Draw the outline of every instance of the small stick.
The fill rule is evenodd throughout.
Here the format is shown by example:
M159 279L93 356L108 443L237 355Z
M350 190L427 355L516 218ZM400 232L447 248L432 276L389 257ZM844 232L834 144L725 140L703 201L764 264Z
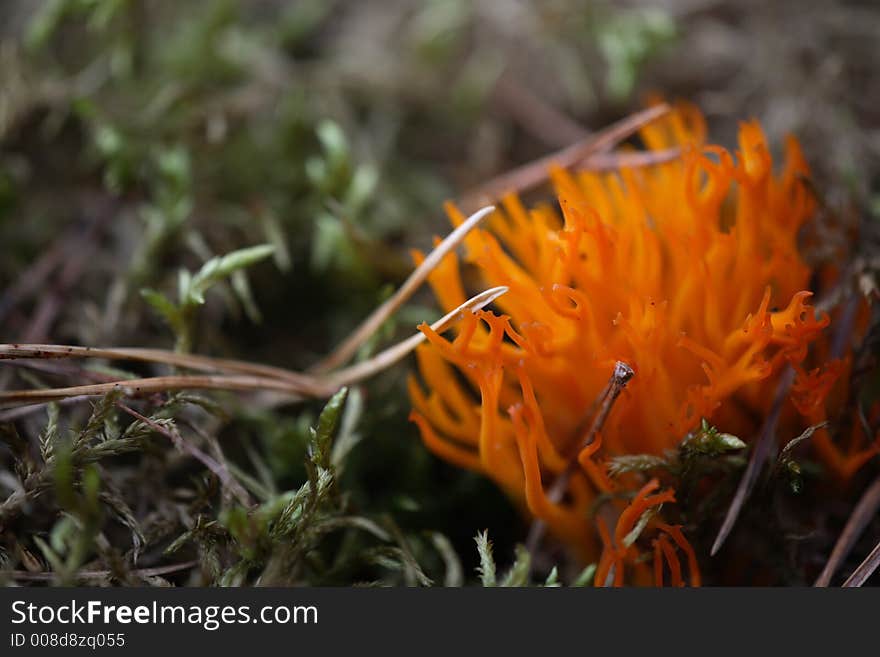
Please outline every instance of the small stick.
M737 489L717 536L711 548L710 555L714 556L719 551L732 529L745 502L751 492L760 472L761 467L769 455L782 407L794 379L794 369L788 364L780 379L770 412L762 426L744 474L738 485Z
M647 167L671 161L681 156L682 150L677 147L653 151L627 152L599 153L589 156L575 168L580 171L612 171L627 168Z
M860 303L860 299L857 295L853 295L846 303L843 309L841 317L837 322L839 329L835 331L830 351L832 358L838 358L842 356L846 349L848 341L852 335L852 330L854 326Z
M412 351L427 338L420 332L394 346L385 350L368 360L330 374L325 380L328 387L337 388L355 383L371 376L389 367L403 358ZM464 312L469 311L474 312L486 306L508 291L508 287L500 286L485 291L477 295L461 306L455 309L430 326L436 332L442 332L461 319Z
M47 406L50 402L41 402L9 409L4 411L0 411L0 423L11 422L39 411ZM56 402L63 405L68 405L91 399L90 395L69 397L62 400Z
M587 137L590 133L572 119L526 87L508 73L504 73L498 78L491 95L492 100L533 136L542 141L548 146L559 148Z
M564 168L571 168L588 159L592 155L607 151L646 125L661 117L670 111L670 107L664 103L633 114L599 132L584 139L566 148L526 164L494 178L463 196L462 206L465 210L483 202L492 202L509 191L523 192L535 188L546 180L551 166L555 164Z
M194 560L185 562L131 571L133 575L143 578L165 575L190 569L198 565L199 561ZM9 576L13 579L21 581L51 581L57 577L57 573L47 572L38 572L34 573L20 570L4 571L0 570L0 577ZM81 571L75 574L77 579L103 579L109 577L113 574L109 569L99 571Z
M180 375L151 377L91 384L61 388L0 391L0 404L14 402L39 403L72 397L96 396L120 389L128 396L182 389L212 389L245 391L270 390L295 396L328 397L342 386L358 382L394 364L415 349L425 338L424 334L418 333L403 341L381 352L371 359L325 377L315 377L282 369L206 357L179 354L157 350L119 350L65 346L39 345L0 345L0 359L27 358L102 357L143 360L215 370L230 368L240 369L243 364L253 371L266 371L276 376L214 375ZM460 319L465 311L474 312L486 306L508 291L508 287L498 286L476 295L432 325L435 331L444 331Z
M41 359L86 358L98 358L158 363L191 370L210 372L223 372L274 378L305 386L311 381L311 377L282 368L231 359L222 359L157 349L137 348L98 348L64 345L32 344L9 344L0 346L0 360L24 358Z
M172 390L193 389L208 389L246 391L257 390L269 390L296 395L324 396L325 391L295 386L288 382L264 377L195 375L184 376L162 376L59 388L0 391L0 403L20 402L37 403L63 399L74 396L97 396L106 394L115 390L122 390L126 396L135 396Z
M573 452L566 468L556 479L548 491L547 496L551 502L558 503L562 498L577 464L577 454L594 441L596 436L603 426L614 404L622 391L634 375L633 369L627 364L621 361L617 361L609 381L597 398L598 410L584 438L577 449ZM534 552L540 543L546 531L546 523L538 518L532 525L527 538L526 545L529 552Z
M109 349L55 345L11 344L0 346L0 360L14 358L103 358L161 363L194 370L214 372L223 371L255 376L281 379L289 382L295 387L306 389L312 388L317 378L280 368L229 359L219 359L154 349L130 348L113 348ZM406 302L448 253L458 246L468 233L494 210L494 206L487 206L476 212L446 237L413 272L395 294L378 308L329 356L313 367L310 371L318 373L332 370L350 359L358 349L402 304ZM404 351L394 362L409 352ZM472 305L473 299L462 306Z
M479 199L488 199L494 202L497 197L510 190L523 191L536 186L546 180L550 166L556 164L568 168L581 164L586 167L593 166L589 157L606 152L641 128L669 112L670 106L661 104L634 114L562 150L539 159L493 179L463 197L462 206L467 210L480 203ZM362 344L411 296L448 252L455 248L474 227L495 208L489 206L478 210L444 240L409 277L393 296L378 308L342 343L328 356L311 367L309 371L316 373L326 372L341 366L351 358ZM676 148L668 152L641 154L641 164L658 162L679 155ZM631 154L623 154L596 161L598 167L626 164Z
M225 466L184 439L177 431L173 431L154 421L122 403L117 402L116 406L131 416L147 425L155 431L167 437L173 444L199 461L219 478L223 486L227 488L238 500L246 508L251 506L250 497L246 491L232 476Z
M781 377L770 413L763 424L745 472L733 499L709 555L714 556L720 549L732 529L739 514L758 477L761 467L769 454L782 406L794 379L794 369L788 364ZM856 314L857 300L851 300L837 326L830 351L830 359L841 358L846 347L846 336L851 333Z
M851 514L834 546L830 556L821 573L813 586L818 587L828 587L832 577L849 553L859 537L880 508L880 477L878 477L864 492Z
M864 583L880 566L880 543L878 543L867 557L857 568L847 580L843 583L842 587L861 587Z

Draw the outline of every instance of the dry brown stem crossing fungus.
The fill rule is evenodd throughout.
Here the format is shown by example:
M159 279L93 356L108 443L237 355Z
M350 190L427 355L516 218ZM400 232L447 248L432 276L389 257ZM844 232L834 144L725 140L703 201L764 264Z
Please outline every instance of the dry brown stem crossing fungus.
M495 209L488 204L476 211L438 245L412 273L391 298L381 305L328 356L304 373L257 363L145 348L108 348L45 344L0 344L0 362L40 359L99 359L155 363L197 373L114 380L55 388L0 391L0 406L41 404L63 400L82 400L120 390L125 396L133 397L184 389L207 389L247 392L270 391L288 396L291 400L329 397L341 387L361 382L395 364L412 352L426 337L420 332L364 361L345 367L361 346L415 293L446 255L455 249L474 228ZM469 208L491 202L507 191L520 192L536 188L547 180L550 164L576 170L592 169L605 170L621 166L646 166L678 157L678 149L655 153L616 153L613 149L641 128L666 114L670 107L662 104L633 114L603 130L557 152L512 170L463 195L463 205ZM448 330L467 313L483 309L508 290L505 286L489 288L466 301L431 326L438 333Z

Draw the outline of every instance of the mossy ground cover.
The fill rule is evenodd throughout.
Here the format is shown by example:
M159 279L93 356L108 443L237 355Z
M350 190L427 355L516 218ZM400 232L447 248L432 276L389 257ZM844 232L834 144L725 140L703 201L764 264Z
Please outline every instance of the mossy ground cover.
M803 3L669 3L667 7L597 2L324 1L12 0L0 6L0 341L161 348L304 370L326 355L402 282L412 269L410 248L430 249L432 236L448 232L441 204L640 108L646 92L691 99L703 108L716 138L732 141L738 119L757 116L776 145L788 131L801 137L830 228L821 238L830 250L860 239L844 269L870 296L877 267L876 219L880 147L874 129L880 81L872 56L880 15L870 4L839 3L833 11L806 11ZM239 585L589 583L592 570L571 562L550 542L531 556L522 547L529 523L490 482L442 463L425 449L408 417L406 377L413 363L406 361L330 399L291 401L269 393L166 391L128 400L122 394L0 410L0 578L6 584ZM822 565L878 464L871 462L834 504L823 503L821 471L795 451L770 477L741 527L767 555L767 584L801 584ZM100 361L37 360L0 365L0 389L56 387L167 373L167 368L104 359ZM361 360L440 315L429 294L423 292L381 327L357 355ZM856 373L865 409L877 398L874 341L866 341ZM731 481L702 502L724 509L744 463L725 454ZM842 571L850 572L876 543L880 528L873 518ZM702 564L707 582L725 581L709 562ZM686 450L668 457L677 468L691 464ZM636 458L614 464L619 469L648 467Z

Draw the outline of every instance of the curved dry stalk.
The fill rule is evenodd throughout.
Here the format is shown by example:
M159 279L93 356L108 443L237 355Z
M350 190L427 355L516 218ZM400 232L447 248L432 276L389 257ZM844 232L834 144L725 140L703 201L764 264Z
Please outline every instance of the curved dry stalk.
M199 560L192 560L187 562L130 571L130 574L143 578L155 577L191 569L199 565ZM19 581L27 581L50 582L57 578L58 574L54 572L32 572L20 570L0 570L0 577L7 576ZM111 570L86 570L75 573L75 579L79 580L96 579L105 579L115 575Z
M37 403L73 397L103 394L115 388L134 389L141 393L184 388L199 388L241 390L274 390L298 396L329 396L339 386L361 380L398 361L415 348L425 338L418 334L364 362L326 376L319 376L343 365L415 291L445 256L457 246L474 227L495 209L489 205L475 212L440 243L416 269L390 299L381 305L340 345L327 357L312 367L309 374L231 359L221 359L154 349L132 348L97 348L35 344L0 344L0 359L39 358L102 358L159 363L203 372L232 373L236 375L154 377L49 390L29 390L0 392L0 403L19 401ZM660 104L627 117L593 136L492 180L477 191L482 195L496 195L509 189L521 191L546 180L548 168L554 163L565 167L582 166L607 166L614 163L630 162L634 165L664 161L676 154L639 154L603 155L637 130L667 113L670 106ZM445 329L464 309L477 310L507 291L496 288L476 296L438 322Z
M540 95L532 91L507 70L497 80L491 93L491 101L505 112L527 132L550 147L560 148L587 137L590 133L571 118L548 102Z
M668 162L680 157L682 150L678 147L654 151L619 152L607 153L597 153L588 157L575 168L580 171L613 171L625 168L631 168L646 167Z
M37 412L46 407L50 402L40 402L38 403L31 403L25 406L14 407L7 410L0 411L0 423L12 422ZM69 397L62 400L57 400L57 404L68 405L73 404L90 399L92 397L87 396Z
M2 344L0 348L0 360L23 359L103 358L107 359L157 363L204 372L223 372L274 378L288 381L293 385L308 386L312 378L306 375L277 367L230 359L225 359L181 353L167 350L142 348L99 348L63 345L33 344Z
M818 587L826 587L830 585L832 577L851 550L857 540L869 523L875 516L880 505L880 477L878 477L864 492L853 511L833 548L831 555L814 585Z
M586 168L606 168L616 166L642 166L663 162L678 156L680 150L674 149L658 153L606 155L609 150L641 128L669 112L671 108L665 104L660 104L625 118L594 135L589 136L566 148L534 161L493 179L473 192L464 195L462 205L467 212L471 206L494 201L508 190L522 191L532 188L547 179L549 169L554 164L568 168L580 165ZM395 294L378 308L342 343L328 356L311 367L309 371L315 373L327 372L339 367L352 358L358 348L412 295L447 253L457 246L472 229L495 208L490 206L479 209L440 243L402 285ZM598 156L594 161L590 156Z
M448 253L458 246L468 233L496 208L488 206L480 209L454 230L438 245L412 273L395 293L360 324L357 329L329 355L310 368L309 372L320 373L327 372L342 365L353 357L356 352L402 304L406 302Z
M165 436L177 447L199 461L217 476L222 485L246 508L250 507L252 503L249 495L242 485L231 475L225 463L218 461L184 439L176 428L168 428L141 414L121 402L117 402L116 406L136 419L145 424L158 433Z
M424 334L420 332L407 339L381 352L369 360L332 373L322 380L336 388L354 383L369 377L389 367L403 358L411 352L422 342L426 339ZM508 291L508 287L500 286L485 291L473 297L430 326L437 333L444 331L461 318L465 311L475 312L483 308Z
M312 376L279 368L157 350L91 348L54 345L0 345L0 359L31 358L75 358L94 357L124 360L143 360L212 371L232 371L246 369L256 372L267 372L267 375L184 375L151 377L50 389L39 389L0 391L0 404L17 403L34 404L76 397L84 398L121 390L129 397L182 389L209 389L243 391L271 390L297 397L328 397L335 393L340 387L361 381L391 366L413 351L426 338L422 333L418 333L364 362L326 376ZM446 330L467 311L474 312L483 308L509 290L502 286L489 289L473 297L430 326L437 332Z
M101 358L159 363L194 370L210 372L232 372L238 374L275 378L289 381L292 385L308 388L315 379L311 376L275 367L231 359L221 359L162 350L139 348L99 348L38 344L0 344L0 360L26 358ZM488 205L476 212L446 237L411 274L395 294L373 312L333 353L311 368L311 372L320 373L334 369L351 358L357 350L402 304L406 302L448 253L458 246L468 233L495 209ZM478 295L458 308L454 314L466 308L476 309L472 303L483 295ZM402 355L389 363L397 362Z
M880 543L878 543L872 551L843 584L842 587L861 587L864 583L880 566Z
M471 207L488 202L493 202L507 192L523 192L534 188L547 180L550 168L555 164L567 169L588 161L591 156L608 151L640 129L668 113L671 108L666 104L660 104L631 115L594 134L568 147L533 161L494 178L470 192L465 194L462 201L462 206L466 212Z
M656 153L607 155L592 161L591 156L601 156L641 128L668 113L671 108L665 104L660 104L629 116L603 130L559 151L538 159L493 179L463 197L461 205L467 212L472 207L494 201L507 191L523 191L536 186L546 180L550 167L555 164L568 168L580 165L584 167L642 166L664 162L679 155L678 148ZM377 308L354 332L327 357L309 368L310 372L321 373L330 371L345 364L359 348L416 290L445 256L487 215L494 209L490 206L478 210L436 247L390 299Z
M758 437L754 445L749 461L714 542L710 551L710 556L715 556L724 544L757 480L763 465L769 455L784 401L794 380L794 369L788 364L779 381L771 409L762 426Z
M206 389L242 391L270 390L296 396L328 396L333 393L319 386L304 388L282 380L264 377L211 375L181 375L177 376L161 376L58 388L0 391L0 404L17 403L40 403L64 399L76 396L101 396L119 389L128 397L186 389Z

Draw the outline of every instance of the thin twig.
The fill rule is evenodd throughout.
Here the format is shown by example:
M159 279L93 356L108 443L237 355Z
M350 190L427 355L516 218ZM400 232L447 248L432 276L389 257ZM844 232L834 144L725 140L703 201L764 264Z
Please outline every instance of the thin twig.
M571 477L577 467L577 455L594 441L596 436L601 430L616 400L633 376L634 372L630 366L622 361L618 361L606 386L600 393L593 405L598 409L582 441L571 455L565 470L559 475L548 490L547 497L552 503L558 503L562 498L567 488ZM526 543L527 548L531 554L536 550L546 531L546 523L538 518L531 526Z
M586 171L613 171L621 169L653 166L671 161L681 156L682 150L678 147L652 151L597 153L588 157L576 167L577 170Z
M98 348L62 345L27 344L0 345L0 360L24 358L43 359L86 358L97 358L157 363L192 370L208 372L222 372L273 378L282 380L307 387L314 378L295 372L277 367L230 359L215 358L158 349L136 348Z
M207 357L178 354L159 350L117 349L90 348L54 345L0 345L0 359L33 358L95 357L143 360L210 370L241 369L245 365L252 371L265 371L273 376L217 375L176 375L141 378L60 388L0 391L0 403L41 403L73 397L99 396L119 389L128 396L138 396L171 390L192 389L207 389L245 391L270 390L295 397L329 397L342 386L356 383L388 367L403 358L425 340L425 335L420 332L378 354L367 361L323 377L315 377L282 369ZM443 332L460 319L465 311L476 312L507 292L508 288L499 286L476 295L432 325L432 330Z
M32 359L10 360L8 361L0 358L0 364L8 364L12 366L44 373L55 376L68 378L75 377L80 377L85 380L97 383L115 381L119 380L119 376L88 370L71 364L61 363L52 363L41 360Z
M851 550L856 541L870 522L876 515L880 505L880 477L878 477L865 491L854 508L833 548L830 556L821 573L813 586L826 587L830 585L831 579Z
M846 350L847 344L853 333L853 328L861 301L858 295L851 295L843 309L841 317L837 322L840 326L835 332L832 343L830 353L832 359L840 358Z
M867 557L857 568L848 579L844 582L842 586L847 588L852 587L861 587L864 583L880 566L880 543L878 543Z
M199 564L198 560L193 560L176 564L135 570L129 573L141 578L147 578L165 575L191 569ZM0 578L7 577L20 581L52 581L58 576L55 572L33 572L17 570L0 571ZM112 576L113 572L109 570L99 571L81 571L75 574L76 579L104 579Z
M617 398L635 374L632 368L626 363L622 361L616 361L611 377L600 395L591 407L591 411L598 406L598 411L582 441L570 455L569 467L573 468L579 453L593 442L596 436L603 426ZM581 434L582 428L578 426L577 434Z
M220 423L214 422L215 428L211 431L201 428L197 422L183 418L178 421L188 427L208 445L213 453L213 457L239 488L238 492L240 501L246 500L245 506L249 508L253 503L249 494L246 488L243 484L239 486L238 475L232 471L218 440L214 434L219 430ZM217 420L213 416L211 420Z
M80 254L87 255L95 233L106 220L109 213L103 213L100 218L94 220L84 227L78 223L62 234L28 267L20 275L16 281L0 294L0 320L1 322L16 305L39 291L43 291L49 287L49 278L64 264L61 276L62 285L69 287L78 275L85 260ZM67 260L73 253L75 258Z
M316 392L313 388L307 390L284 381L265 377L195 375L163 376L59 388L0 391L0 403L38 403L63 399L74 396L100 396L119 389L127 396L137 396L173 390L198 389L232 390L237 391L272 390L296 396Z
M230 473L224 465L187 441L175 430L170 429L154 421L122 403L117 402L116 406L128 414L147 425L155 431L167 437L173 444L199 461L215 474L221 482L238 500L244 506L248 508L251 504L250 497L246 491Z
M427 338L420 332L394 346L385 350L368 360L330 374L324 381L331 388L338 388L361 381L389 367L403 358L412 351ZM469 311L473 312L486 306L508 291L508 287L500 286L485 291L477 295L461 306L455 309L430 326L436 332L442 332L461 319L463 313Z
M782 407L794 379L794 369L788 364L781 376L770 411L761 428L758 438L755 442L748 464L716 538L709 554L713 557L721 548L732 529L746 500L754 487L763 465L769 455Z
M0 423L11 422L33 414L43 409L53 402L46 402L42 403L36 403L0 411ZM72 405L92 398L91 394L80 396L69 397L62 400L58 400L55 402L64 405Z
M661 117L670 111L670 107L664 103L631 115L597 133L586 138L566 148L528 163L496 177L463 195L461 206L467 211L473 207L489 202L494 202L504 194L511 191L522 192L532 189L547 180L549 171L553 165L570 168L588 160L594 154L607 151L640 129Z
M425 259L412 273L396 292L361 323L355 331L325 358L310 368L311 372L318 373L330 371L344 364L351 359L358 350L400 306L407 301L448 253L455 249L468 233L495 209L492 205L480 209L449 234Z
M2 321L15 305L41 287L45 281L60 264L67 253L69 248L69 241L64 242L59 241L45 252L21 273L17 281L8 287L0 297L0 321ZM65 236L69 239L70 235Z
M509 73L500 75L492 91L491 99L505 111L529 133L549 146L558 148L586 138L590 133L575 121L524 86Z
M289 382L300 392L314 396L326 396L325 386L314 385L315 377L279 368L236 360L211 358L161 350L134 348L97 348L49 345L13 344L0 346L0 359L17 358L63 358L76 357L101 358L155 362L201 371L225 372L281 379ZM495 209L491 205L476 212L446 237L412 273L394 295L373 312L330 356L311 368L312 372L320 373L334 369L349 360L357 350L402 304L406 302L448 253L458 246L468 233Z

